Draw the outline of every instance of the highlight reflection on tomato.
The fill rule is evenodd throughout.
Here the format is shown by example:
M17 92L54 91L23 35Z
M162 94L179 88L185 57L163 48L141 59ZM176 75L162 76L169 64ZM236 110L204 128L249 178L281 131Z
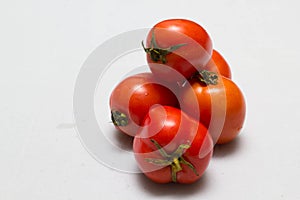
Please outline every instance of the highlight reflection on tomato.
M199 76L195 77L190 81L191 87L183 88L182 92L180 96L181 102L181 106L184 111L190 115L198 119L207 127L213 126L217 126L220 124L213 124L213 121L221 122L224 117L224 124L222 128L221 132L211 132L211 134L216 141L215 142L219 144L227 143L231 141L238 135L242 128L244 123L246 110L246 106L244 97L242 92L236 84L231 80L222 76L218 75L218 79L216 84L212 84L208 85L199 79ZM200 112L195 112L196 108L200 109ZM213 108L212 102L216 102L215 103ZM195 100L194 95L198 96ZM214 111L213 116L212 111Z
M133 150L139 167L148 178L156 182L161 183L175 182L180 183L192 183L199 179L203 174L208 165L212 155L213 147L213 143L206 127L197 121L191 118L179 109L167 106L156 106L150 109L149 113L146 117L142 127L134 139Z
M158 23L151 29L147 37L145 50L147 54L147 60L150 68L154 75L163 80L169 82L179 82L184 81L183 77L188 78L194 73L203 68L208 62L212 54L212 42L209 35L203 27L192 21L184 19L168 19L170 20L165 20ZM174 70L183 76L178 76L173 70Z
M141 73L129 77L120 82L114 89L111 94L110 99L111 118L116 128L126 134L134 137L144 118L148 112L150 107L156 104L163 105L167 105L177 107L178 103L177 98L170 89L163 85L158 82L155 78L152 73Z

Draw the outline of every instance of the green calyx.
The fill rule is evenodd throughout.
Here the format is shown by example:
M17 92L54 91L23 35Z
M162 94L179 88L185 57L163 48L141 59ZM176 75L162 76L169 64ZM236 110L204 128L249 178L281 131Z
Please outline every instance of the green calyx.
M217 74L217 73L211 71L203 70L201 71L199 71L196 75L197 78L202 82L208 85L217 85L218 83L218 78L219 78Z
M159 61L163 63L164 64L168 63L167 62L166 56L171 53L183 46L187 44L180 44L176 45L166 48L161 48L157 45L154 32L153 30L150 45L150 47L148 48L145 47L143 41L142 42L142 46L145 52L150 55L151 60L155 62L159 62Z
M124 126L128 125L129 121L128 123L128 119L127 115L119 111L111 111L111 119L114 125L117 126Z
M177 182L177 172L181 171L182 169L181 164L183 164L187 165L198 177L199 175L194 166L189 162L184 159L183 154L190 146L189 144L182 144L178 146L178 147L173 153L169 154L162 148L158 142L152 139L151 140L151 141L155 146L156 147L163 158L164 159L150 158L146 158L146 161L155 165L162 166L162 167L167 166L171 166L171 172L172 180L173 182Z

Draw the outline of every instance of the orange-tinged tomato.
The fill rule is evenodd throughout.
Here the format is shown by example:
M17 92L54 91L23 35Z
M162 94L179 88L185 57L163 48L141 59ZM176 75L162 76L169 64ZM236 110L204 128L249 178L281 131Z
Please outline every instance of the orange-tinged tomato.
M208 128L216 144L223 144L232 141L240 132L244 123L246 111L246 107L244 95L237 85L231 80L222 76L218 76L217 84L213 85L213 84L208 85L204 83L197 77L190 80L190 86L186 86L182 91L180 96L181 102L181 109L201 122Z
M227 78L231 79L232 77L231 70L229 65L225 59L218 51L214 49L212 55L212 56L210 60L206 66L205 68L206 70L215 72Z

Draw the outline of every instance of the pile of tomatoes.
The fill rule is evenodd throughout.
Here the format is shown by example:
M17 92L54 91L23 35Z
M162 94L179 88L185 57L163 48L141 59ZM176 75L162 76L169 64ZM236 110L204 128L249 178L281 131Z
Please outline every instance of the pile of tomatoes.
M244 124L246 107L244 97L238 86L232 81L230 67L220 53L213 48L211 38L205 29L195 22L184 19L170 19L159 22L149 30L146 41L142 43L146 56L148 65L151 72L147 72L133 75L121 81L112 91L110 99L111 119L116 128L127 135L134 137L133 148L135 158L140 169L147 177L156 182L161 183L175 182L180 183L192 183L199 179L206 169L213 154L213 148L215 144L221 145L232 141L240 132Z

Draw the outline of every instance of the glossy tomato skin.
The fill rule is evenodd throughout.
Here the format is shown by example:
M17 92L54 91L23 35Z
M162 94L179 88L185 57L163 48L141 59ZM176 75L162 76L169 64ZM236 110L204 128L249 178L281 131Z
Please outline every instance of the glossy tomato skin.
M210 36L204 28L198 24L192 21L184 19L168 19L170 20L165 20L158 23L151 29L147 37L147 47L151 47L151 41L154 36L158 47L165 49L179 45L183 45L171 53L166 55L166 62L158 61L154 61L148 52L147 59L149 66L151 70L156 76L165 81L172 82L179 82L191 76L198 70L203 68L208 62L211 56L212 52L212 42Z
M178 104L177 98L175 95L168 87L161 84L155 78L152 73L141 73L128 77L119 83L113 90L110 97L110 107L112 114L112 120L114 123L116 128L126 134L134 137L144 118L148 112L150 107L156 104L174 106L175 108ZM123 113L119 120L120 113ZM121 118L123 115L127 119Z
M212 155L213 149L213 142L205 126L191 118L180 110L179 109L167 106L162 107L160 106L156 106L150 110L144 121L144 126L139 131L134 139L133 148L138 165L142 172L151 180L158 183L164 183L175 182L172 178L172 168L170 165L166 166L159 166L147 161L147 159L165 159L159 152L158 149L151 141L152 139L158 142L167 154L172 154L181 144L188 144L191 146L183 152L182 157L188 162L192 164L197 172L197 175L187 164L181 164L182 169L176 173L176 183L185 183L185 184L194 182L199 179L203 174L208 165Z
M240 132L243 126L245 120L246 110L246 105L244 96L242 92L236 84L231 80L225 77L219 76L218 85L207 85L195 78L190 81L191 87L187 87L182 90L180 97L182 100L180 107L191 116L201 121L209 130L213 138L214 142L218 144L222 144L227 143L233 140ZM198 108L201 112L194 112ZM196 98L193 98L193 95L196 95Z
M210 71L215 72L227 78L231 79L232 77L232 75L231 70L229 65L225 59L217 50L213 49L212 57L211 58L207 65L205 67L206 70Z

